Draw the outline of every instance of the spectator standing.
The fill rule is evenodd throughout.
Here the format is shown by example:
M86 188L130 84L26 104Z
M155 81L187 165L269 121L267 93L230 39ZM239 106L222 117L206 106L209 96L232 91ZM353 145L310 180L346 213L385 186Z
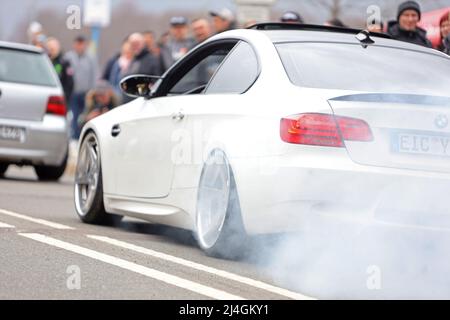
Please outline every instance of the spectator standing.
M222 8L224 9L210 11L210 16L212 17L213 21L214 31L215 29L216 34L226 31L231 30L236 28L236 24L235 19L233 12L230 9L226 8Z
M170 38L170 33L171 32L167 31L163 33L162 33L158 40L158 45L161 50L164 46L166 46Z
M70 101L70 98L73 90L74 84L74 78L73 80L74 71L70 64L70 62L63 58L63 56L60 43L58 39L51 37L47 39L46 44L49 56L62 85L66 101Z
M418 26L418 22L420 21L421 17L421 11L420 6L417 2L413 1L407 1L400 4L398 10L397 21L393 21L389 22L388 29L388 33L395 39L401 41L412 43L431 48L432 46L431 42L427 39L426 35L426 31Z
M155 39L155 35L153 31L147 30L149 31L144 31L142 34L144 38L145 43L148 51L154 56L159 59L160 55L160 48L157 44Z
M141 33L132 33L128 39L130 46L131 51L134 57L129 67L127 74L134 74L157 75L161 75L161 67L158 59L147 49L144 37Z
M161 75L162 71L161 64L160 60L151 54L146 47L144 37L141 33L138 32L133 34L127 39L130 44L130 48L133 55L133 59L130 64L126 72L123 73L123 77L128 75L135 74L142 74L152 76L157 76ZM122 94L122 102L126 103L134 100L126 95Z
M440 29L441 41L437 49L445 53L450 55L450 11L448 12L447 12L441 17L440 22Z
M64 57L69 62L73 69L74 83L74 87L69 104L72 115L72 139L78 139L80 134L81 129L78 125L78 117L83 113L85 106L85 101L86 93L95 86L97 75L97 64L94 58L87 53L88 42L86 38L80 35L81 36L76 37L73 44L73 50L66 53Z
M42 25L38 22L37 21L33 21L29 26L27 33L29 39L29 43L36 46L37 45L42 42L38 39L40 35L44 36L45 35L44 32Z
M161 59L164 70L167 70L170 66L181 58L185 54L195 45L194 40L188 37L189 28L188 27L188 20L184 17L172 17L170 21L171 28L170 29L170 37L166 45L162 48L161 55Z
M197 44L201 43L209 38L212 34L211 28L210 24L208 20L203 18L199 18L192 21L191 26L192 32L193 32L196 43Z
M120 82L124 76L128 74L131 63L133 61L134 55L129 42L126 41L122 43L121 52L110 59L106 66L106 67L102 76L102 80L108 81L114 90L117 97L122 97L122 92L120 86Z

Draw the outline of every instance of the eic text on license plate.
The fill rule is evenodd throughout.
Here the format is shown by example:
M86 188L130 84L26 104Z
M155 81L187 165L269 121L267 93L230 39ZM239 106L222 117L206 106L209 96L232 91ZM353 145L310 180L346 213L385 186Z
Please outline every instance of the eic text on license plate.
M445 135L421 133L399 132L392 135L391 140L392 146L394 151L401 153L417 154L437 156L443 156L450 157L450 135Z

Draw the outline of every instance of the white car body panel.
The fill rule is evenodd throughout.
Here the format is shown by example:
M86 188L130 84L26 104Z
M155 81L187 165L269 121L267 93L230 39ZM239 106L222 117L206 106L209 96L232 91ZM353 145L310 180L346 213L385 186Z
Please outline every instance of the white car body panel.
M426 208L450 189L450 167L438 160L432 165L441 172L434 172L412 163L408 169L383 167L383 163L360 164L347 149L288 144L281 141L279 133L281 117L304 112L317 113L332 113L364 119L373 109L368 105L352 109L349 103L328 101L332 98L363 93L350 91L298 88L291 83L272 42L266 35L254 30L236 30L213 37L210 41L234 37L245 40L257 49L261 71L257 81L245 94L199 95L154 98L149 100L138 99L88 123L81 134L93 129L99 139L102 159L105 208L108 212L141 218L153 222L194 230L197 190L203 162L209 150L219 148L225 151L235 176L245 230L251 234L293 231L302 225L302 219L328 217L335 219L358 221L363 226L374 221L375 213L396 207L396 198L401 199L405 191L415 187L411 192L418 193L432 185L437 191L435 197L410 204L419 211ZM370 124L377 136L379 128L389 126L403 116L400 105L388 120L372 113L372 119L380 119L380 123ZM347 142L351 153L369 156L371 151L358 142ZM117 123L121 124L122 134L117 138L111 138L111 127ZM190 146L188 154L177 158L179 145ZM171 115L180 111L186 116L181 122L174 121ZM440 211L450 214L450 209L440 206ZM357 217L349 212L359 212ZM435 112L443 112L440 107Z

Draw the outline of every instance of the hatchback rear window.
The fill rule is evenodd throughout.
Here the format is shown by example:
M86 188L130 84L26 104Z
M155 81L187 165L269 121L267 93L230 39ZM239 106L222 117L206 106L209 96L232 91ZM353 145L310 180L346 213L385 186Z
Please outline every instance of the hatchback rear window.
M448 96L450 85L450 58L440 54L428 53L384 46L370 46L364 50L359 44L331 43L308 43L281 43L276 46L290 80L296 85L304 87L374 92L426 94Z
M0 81L7 82L55 87L57 83L52 70L52 66L47 57L43 54L9 49L0 49Z

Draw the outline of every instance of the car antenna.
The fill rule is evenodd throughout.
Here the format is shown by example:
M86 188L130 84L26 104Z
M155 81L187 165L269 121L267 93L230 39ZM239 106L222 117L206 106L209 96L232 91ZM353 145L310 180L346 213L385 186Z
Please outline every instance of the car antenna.
M365 50L369 45L376 43L375 42L371 37L370 39L370 32L367 30L363 30L360 32L355 36L356 38L360 43Z

